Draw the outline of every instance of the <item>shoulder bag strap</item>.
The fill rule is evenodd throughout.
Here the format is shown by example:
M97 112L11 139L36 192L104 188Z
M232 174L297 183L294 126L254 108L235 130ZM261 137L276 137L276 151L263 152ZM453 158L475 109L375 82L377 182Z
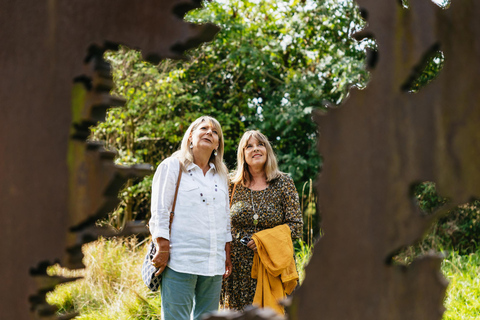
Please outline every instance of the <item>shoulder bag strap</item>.
M171 225L173 220L176 203L176 201L178 193L179 185L181 180L182 172L182 166L180 160L179 162L179 172L176 186L172 208L170 214L169 225L169 229L171 232Z

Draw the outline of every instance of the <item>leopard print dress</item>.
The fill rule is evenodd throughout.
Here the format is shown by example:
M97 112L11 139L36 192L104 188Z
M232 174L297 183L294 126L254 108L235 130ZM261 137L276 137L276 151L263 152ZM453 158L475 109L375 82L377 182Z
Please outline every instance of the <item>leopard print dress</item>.
M266 189L259 191L255 191L238 184L235 189L230 210L232 231L231 256L233 268L231 275L223 281L221 300L222 308L238 310L242 310L247 306L252 304L256 287L256 279L251 279L251 271L253 262L254 252L239 242L245 236L251 237L253 233L287 223L291 230L292 240L302 236L303 222L299 202L299 197L293 181L288 175L283 174L270 183ZM230 196L234 185L231 184L229 190ZM254 214L259 215L255 224Z

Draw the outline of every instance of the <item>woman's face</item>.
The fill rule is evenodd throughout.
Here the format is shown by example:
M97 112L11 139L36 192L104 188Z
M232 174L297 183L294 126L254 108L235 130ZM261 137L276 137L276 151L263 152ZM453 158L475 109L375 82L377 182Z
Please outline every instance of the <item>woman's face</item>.
M263 142L259 142L256 138L252 136L248 141L244 149L245 162L251 167L261 167L263 168L267 160L267 152L265 144Z
M213 150L218 148L219 144L219 138L217 129L210 122L204 121L199 124L192 132L190 140L195 148L201 149L211 153Z

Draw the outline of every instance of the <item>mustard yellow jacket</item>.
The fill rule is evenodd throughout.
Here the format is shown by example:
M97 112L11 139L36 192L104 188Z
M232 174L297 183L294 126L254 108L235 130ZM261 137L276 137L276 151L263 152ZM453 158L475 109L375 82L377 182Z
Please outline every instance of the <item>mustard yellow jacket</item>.
M253 304L262 307L269 307L281 314L284 314L284 308L277 302L283 299L295 289L299 278L297 273L293 256L293 244L291 238L291 232L289 226L284 224L279 226L261 231L252 235L257 247L257 252L255 252L251 276L257 280L257 284Z

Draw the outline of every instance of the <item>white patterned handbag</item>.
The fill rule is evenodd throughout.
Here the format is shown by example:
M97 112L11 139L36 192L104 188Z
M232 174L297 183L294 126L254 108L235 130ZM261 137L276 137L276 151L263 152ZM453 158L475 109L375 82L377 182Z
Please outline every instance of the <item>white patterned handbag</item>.
M158 270L158 268L154 267L151 262L156 252L156 247L154 243L150 242L148 251L146 255L143 263L141 272L143 281L147 286L150 290L154 292L159 290L162 278L162 274L155 276L155 274Z

